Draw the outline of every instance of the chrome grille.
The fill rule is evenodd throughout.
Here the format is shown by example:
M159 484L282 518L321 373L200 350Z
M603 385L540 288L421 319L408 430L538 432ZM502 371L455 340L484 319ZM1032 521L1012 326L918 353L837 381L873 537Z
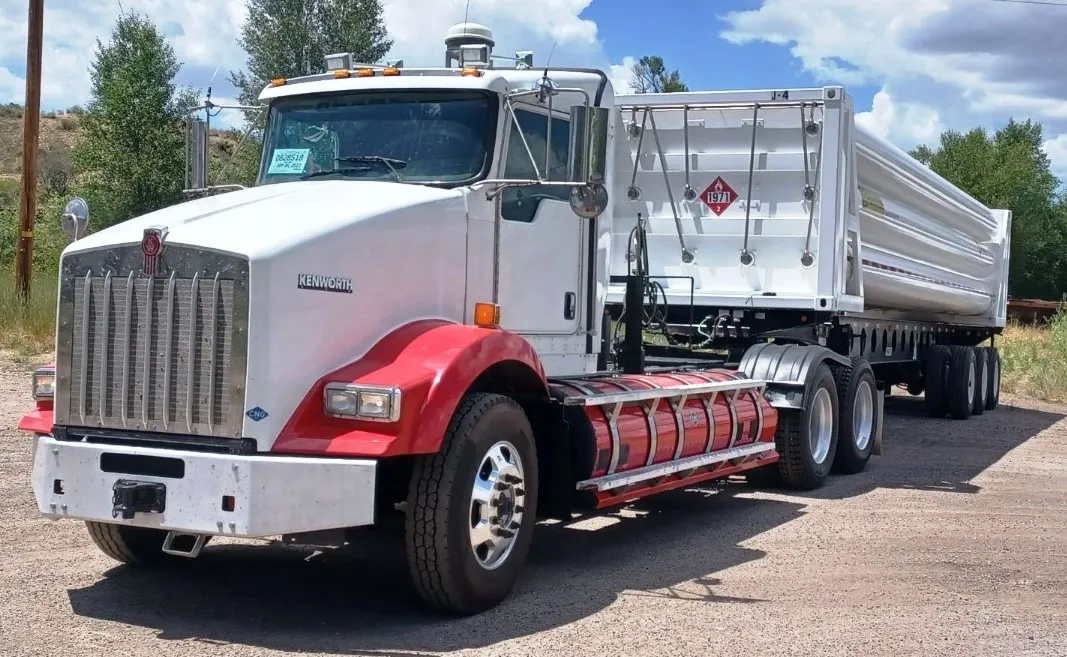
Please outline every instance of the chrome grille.
M241 433L247 340L247 266L242 260L228 259L224 267L198 268L196 260L218 261L222 256L170 248L164 256L179 265L158 277L146 277L133 267L86 267L81 263L64 261L60 307L60 339L57 354L57 424L238 438ZM138 252L122 260L142 255Z

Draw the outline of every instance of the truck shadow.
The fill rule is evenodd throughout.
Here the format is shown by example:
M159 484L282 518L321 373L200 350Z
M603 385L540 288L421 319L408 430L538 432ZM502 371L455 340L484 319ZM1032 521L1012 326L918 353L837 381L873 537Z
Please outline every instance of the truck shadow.
M591 616L626 596L647 596L701 601L708 604L758 601L717 596L717 573L764 556L764 552L740 546L744 541L802 516L808 499L841 499L884 487L973 493L979 489L968 482L1011 450L1061 419L1062 415L1008 407L965 423L924 418L920 399L894 399L887 406L885 456L874 459L866 472L850 477L834 477L824 489L802 496L751 497L745 484L729 483L668 494L635 504L625 510L569 525L549 524L539 527L523 581L503 605L473 618L449 618L421 610L409 585L400 542L385 540L354 548L319 553L280 546L219 545L207 549L200 559L169 572L139 572L116 566L95 584L68 592L73 611L79 615L156 629L161 639L249 645L283 651L353 655L405 655L476 648L549 630Z

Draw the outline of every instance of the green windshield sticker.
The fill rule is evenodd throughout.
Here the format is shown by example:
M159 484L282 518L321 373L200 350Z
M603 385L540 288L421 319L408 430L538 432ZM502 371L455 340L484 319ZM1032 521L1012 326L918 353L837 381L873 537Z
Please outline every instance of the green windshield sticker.
M270 166L268 170L268 174L298 174L303 173L309 155L310 149L276 149L273 154Z

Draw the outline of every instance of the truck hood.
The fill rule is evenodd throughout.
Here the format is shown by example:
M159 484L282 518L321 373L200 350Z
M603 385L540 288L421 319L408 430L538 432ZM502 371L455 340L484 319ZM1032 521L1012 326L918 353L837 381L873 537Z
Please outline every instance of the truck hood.
M251 259L265 258L298 244L311 241L355 223L424 205L463 198L461 192L417 185L375 181L320 180L264 185L185 202L143 215L91 234L68 246L64 253L73 253L116 245L141 242L145 228L159 226L167 227L166 244L180 244L245 255Z

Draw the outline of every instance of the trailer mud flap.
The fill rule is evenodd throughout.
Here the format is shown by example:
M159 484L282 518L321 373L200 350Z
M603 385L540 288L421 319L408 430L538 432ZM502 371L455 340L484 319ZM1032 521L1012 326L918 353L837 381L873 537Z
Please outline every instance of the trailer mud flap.
M876 413L876 422L874 428L874 433L871 455L880 456L883 454L883 430L886 392L884 388L876 389L876 402L877 406Z

